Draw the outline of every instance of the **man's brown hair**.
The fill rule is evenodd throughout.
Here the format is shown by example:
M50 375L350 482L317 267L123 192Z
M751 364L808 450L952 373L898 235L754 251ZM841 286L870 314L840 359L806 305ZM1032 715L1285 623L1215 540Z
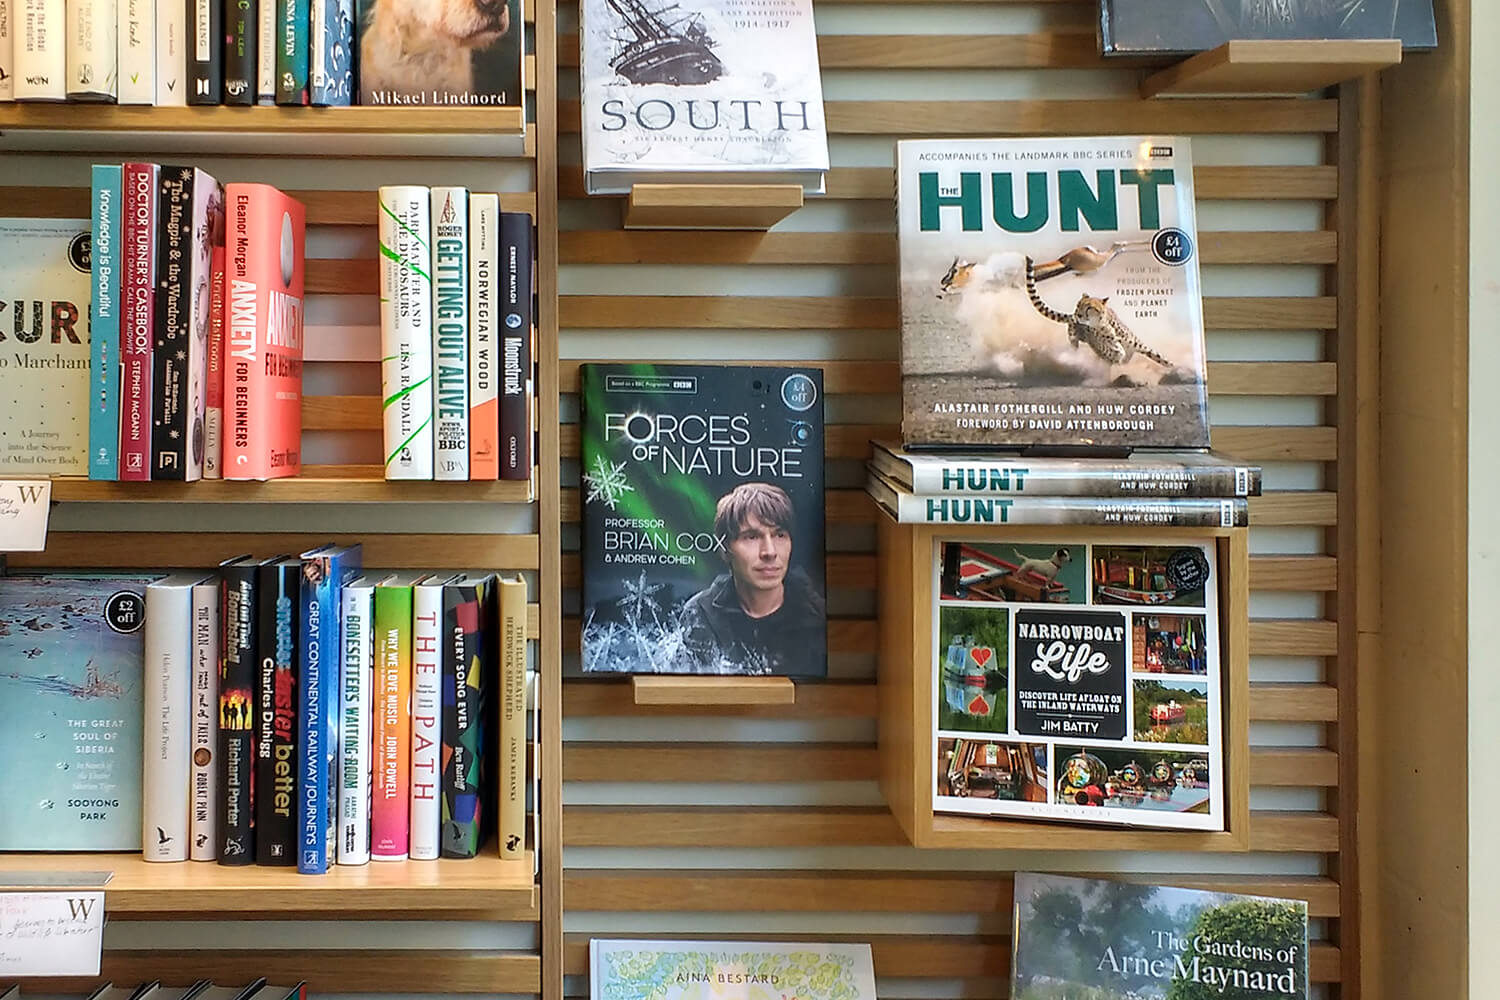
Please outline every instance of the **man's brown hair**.
M791 534L793 525L793 505L787 493L776 485L753 482L740 484L718 500L714 522L716 534L728 540L737 535L751 515L763 523L781 528Z

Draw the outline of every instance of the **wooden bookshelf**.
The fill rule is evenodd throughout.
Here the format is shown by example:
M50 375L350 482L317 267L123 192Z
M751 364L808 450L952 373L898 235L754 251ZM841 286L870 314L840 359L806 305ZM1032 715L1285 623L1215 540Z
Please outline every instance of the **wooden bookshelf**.
M796 702L796 689L792 679L784 677L701 676L634 676L631 681L635 705L686 705L709 706L759 705L789 705Z
M527 481L479 481L455 482L383 480L379 466L308 466L301 476L267 482L232 482L211 479L192 483L155 482L143 483L93 481L72 476L52 479L52 500L62 502L152 503L165 501L196 504L269 503L529 503L535 499L535 477Z
M775 184L741 185L728 184L636 184L624 202L623 229L730 230L767 230L803 206L804 192L800 185Z
M1324 89L1401 63L1402 45L1399 39L1356 39L1352 40L1233 40L1147 76L1141 86L1142 97L1298 95Z

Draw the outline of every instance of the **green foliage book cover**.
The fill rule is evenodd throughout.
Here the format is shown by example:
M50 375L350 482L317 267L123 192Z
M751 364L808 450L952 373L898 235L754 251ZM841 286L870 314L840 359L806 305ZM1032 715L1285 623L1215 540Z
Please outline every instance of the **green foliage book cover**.
M1307 904L1301 901L1019 872L1016 876L1011 997L1017 1000L1284 1000L1308 997Z

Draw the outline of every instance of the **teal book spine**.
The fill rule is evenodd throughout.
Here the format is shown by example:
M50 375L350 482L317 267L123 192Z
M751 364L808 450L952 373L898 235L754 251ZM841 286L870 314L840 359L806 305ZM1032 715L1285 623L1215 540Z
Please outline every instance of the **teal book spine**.
M92 170L92 201L91 264L92 290L90 316L90 346L89 479L113 481L118 479L120 365L119 351L120 263L122 168L118 165L93 165Z
M277 0L280 21L276 55L276 104L281 105L307 105L309 101L309 35L310 13L309 0Z

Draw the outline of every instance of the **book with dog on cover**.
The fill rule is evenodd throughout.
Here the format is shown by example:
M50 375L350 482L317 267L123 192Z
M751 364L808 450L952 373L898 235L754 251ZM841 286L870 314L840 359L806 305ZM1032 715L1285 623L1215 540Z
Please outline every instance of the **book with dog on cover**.
M1193 449L1209 447L1204 336L1191 158L1187 139L1169 136L901 141L896 145L903 413L902 438L908 449L1022 448L1084 454L1124 453L1136 448Z
M363 105L523 108L523 24L521 0L458 0L442 5L425 4L414 0L360 0L358 18L359 103Z

